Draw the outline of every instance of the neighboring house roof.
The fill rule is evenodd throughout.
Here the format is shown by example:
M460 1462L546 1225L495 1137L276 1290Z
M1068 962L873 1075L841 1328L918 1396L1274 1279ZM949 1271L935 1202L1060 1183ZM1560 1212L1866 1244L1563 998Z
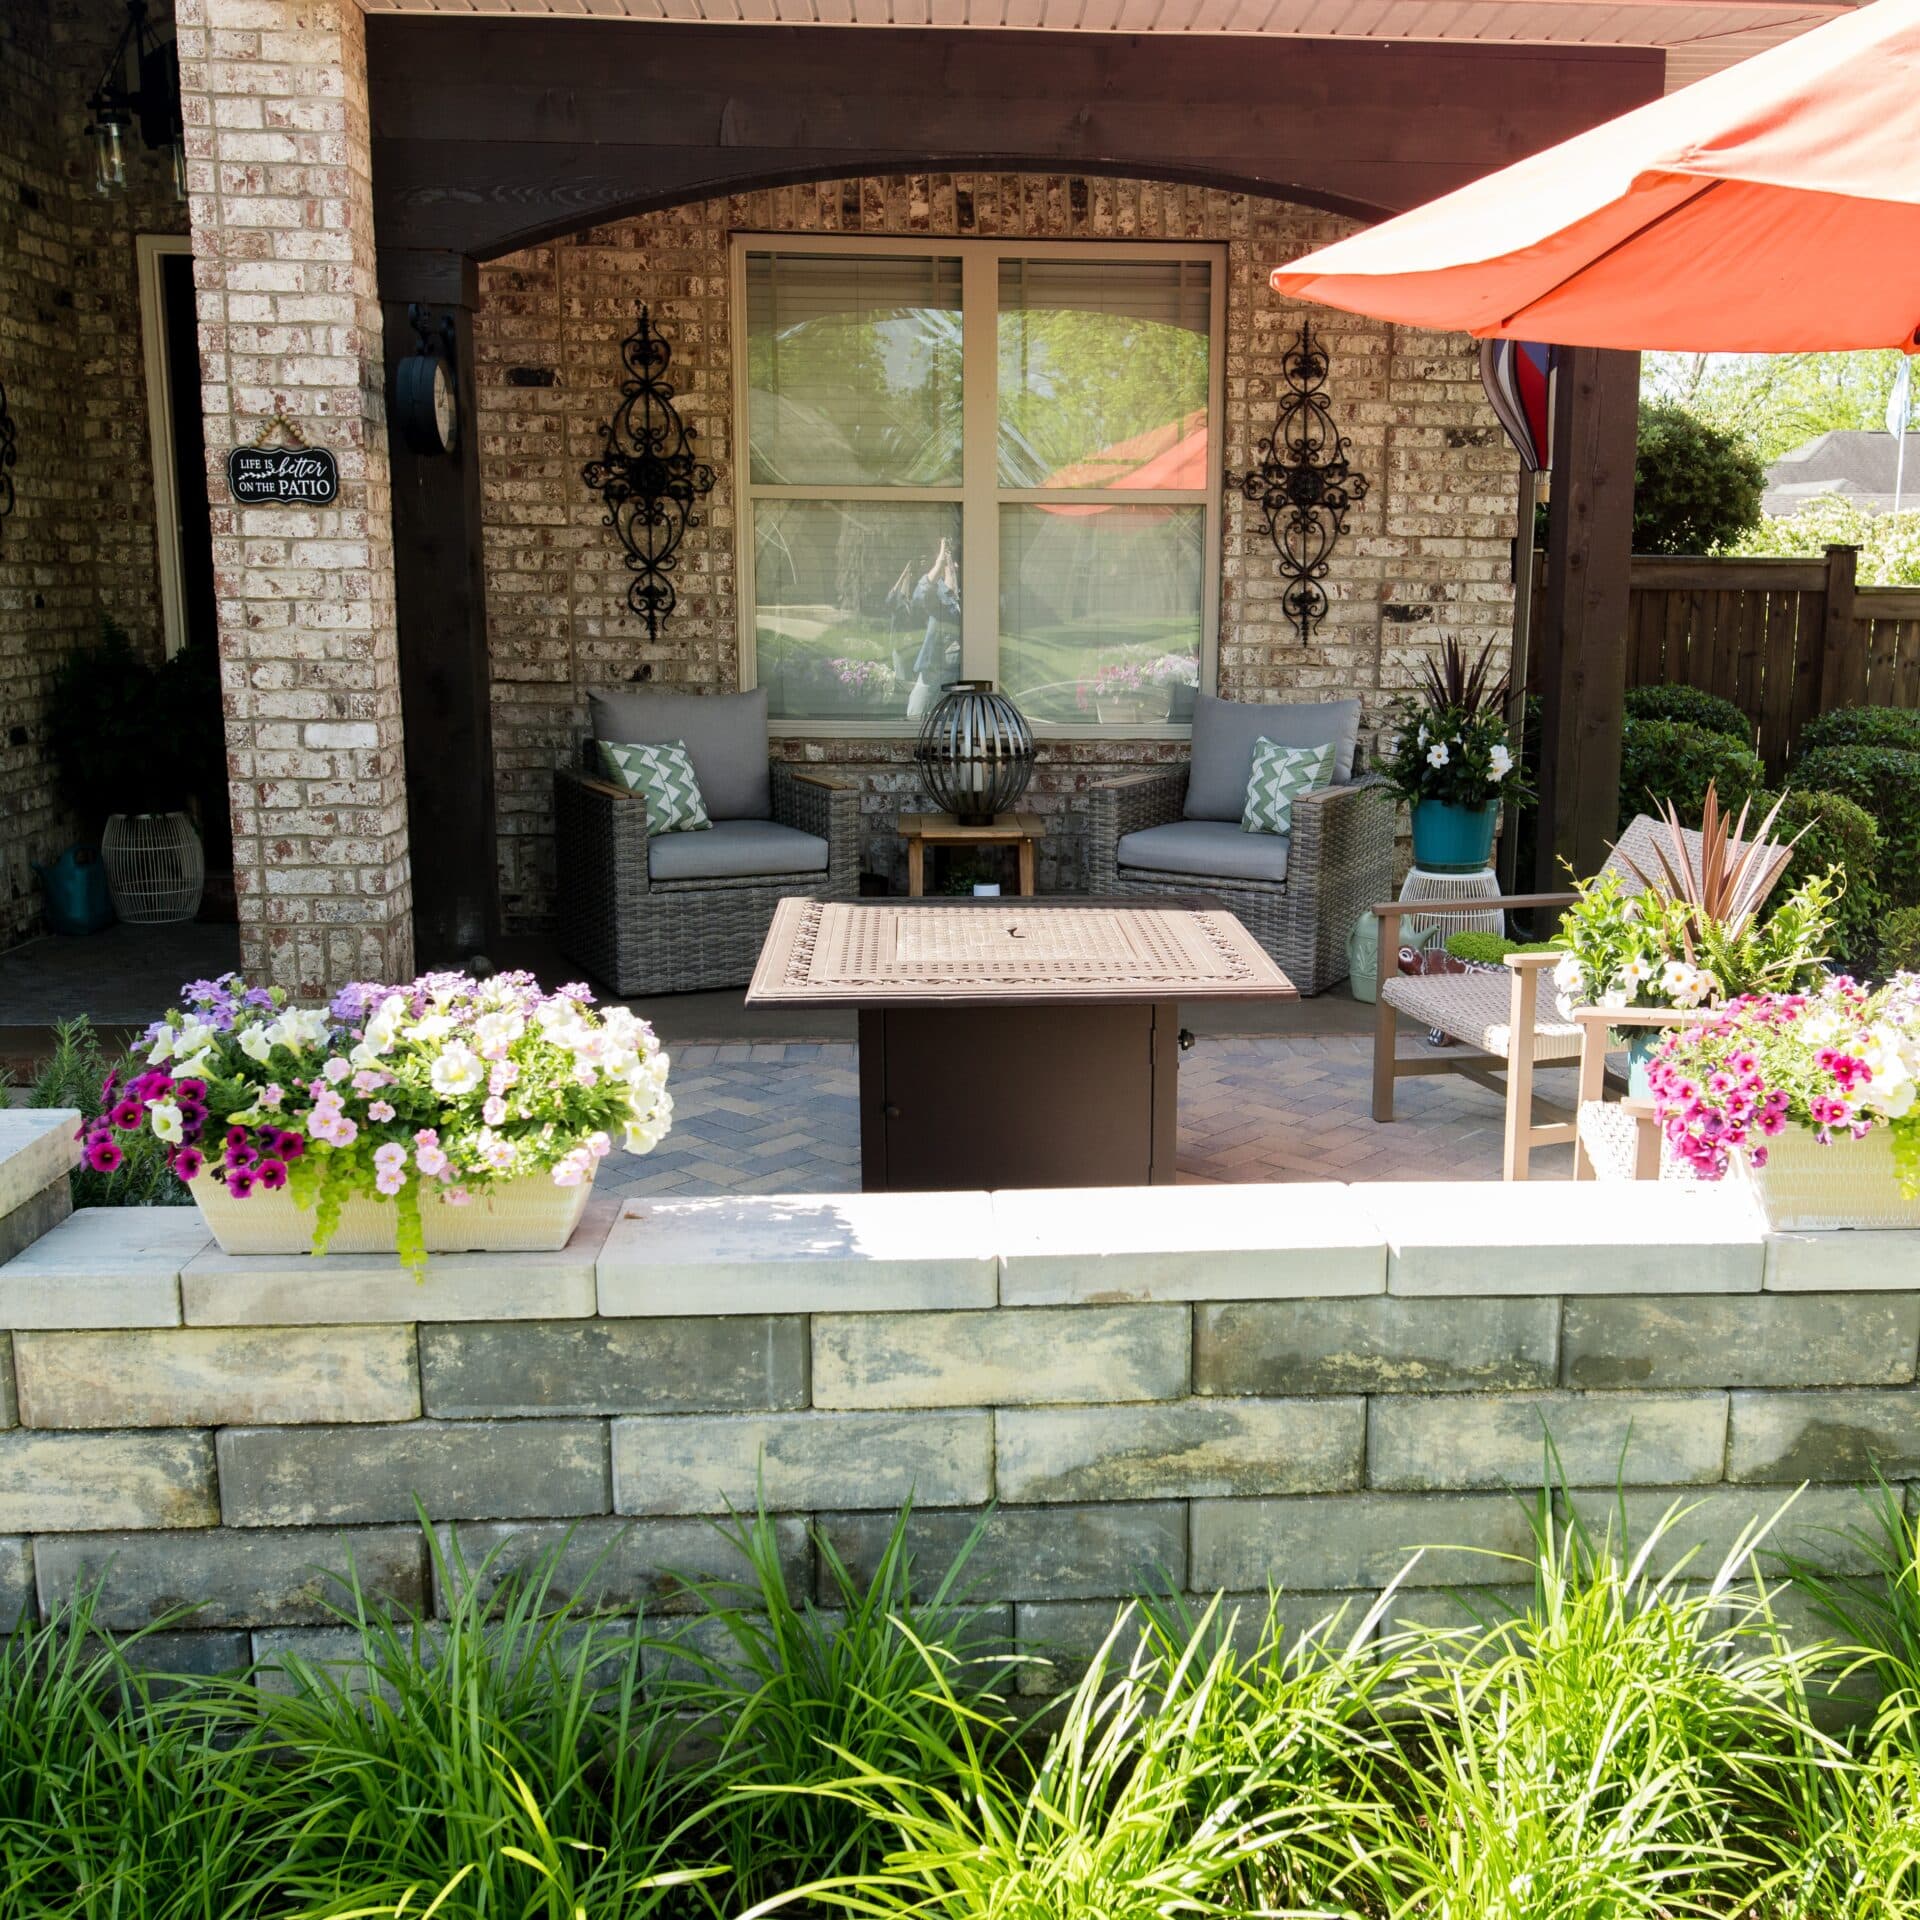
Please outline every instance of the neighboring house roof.
M1101 32L1458 41L1494 44L1656 46L1667 50L1666 84L1669 92L1850 10L1856 0L1599 0L1283 0L667 0L665 0L362 0L367 13L495 14L816 25L1060 29Z
M1813 500L1839 495L1868 513L1889 511L1893 508L1898 447L1893 435L1877 430L1834 430L1821 434L1782 456L1768 468L1762 511L1774 517L1790 515ZM1920 436L1909 438L1901 506L1920 507Z

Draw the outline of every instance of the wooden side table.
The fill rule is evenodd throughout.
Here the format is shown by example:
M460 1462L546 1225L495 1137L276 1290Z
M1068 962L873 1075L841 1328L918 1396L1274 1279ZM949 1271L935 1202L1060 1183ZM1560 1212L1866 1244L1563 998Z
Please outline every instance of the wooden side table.
M962 825L953 814L902 814L897 829L907 843L910 898L924 896L926 849L931 846L1016 846L1019 852L1019 895L1030 897L1035 894L1036 847L1045 829L1041 817L1027 813L998 814L990 826Z

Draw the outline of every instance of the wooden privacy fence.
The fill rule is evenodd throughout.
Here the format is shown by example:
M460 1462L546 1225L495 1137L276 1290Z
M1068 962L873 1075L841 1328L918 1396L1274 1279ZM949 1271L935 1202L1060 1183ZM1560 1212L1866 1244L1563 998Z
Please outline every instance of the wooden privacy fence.
M1808 719L1834 707L1867 704L1920 708L1920 587L1857 587L1857 548L1831 546L1822 560L1637 556L1632 561L1626 653L1626 686L1666 684L1696 686L1730 699L1755 722L1758 748L1771 774L1779 775Z

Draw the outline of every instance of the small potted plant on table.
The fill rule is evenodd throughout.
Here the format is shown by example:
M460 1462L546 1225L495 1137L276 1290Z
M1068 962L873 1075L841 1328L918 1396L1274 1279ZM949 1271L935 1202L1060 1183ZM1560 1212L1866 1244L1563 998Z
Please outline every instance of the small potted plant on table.
M1424 664L1420 695L1398 703L1398 733L1379 766L1411 809L1414 865L1427 873L1476 874L1488 868L1501 807L1533 798L1515 757L1503 711L1508 691L1508 676L1489 677L1491 641L1471 664L1457 641L1449 637Z
M393 1248L417 1270L428 1251L563 1247L577 1224L598 1164L618 1139L629 1152L648 1153L670 1127L669 1062L648 1025L618 1005L600 1012L584 985L544 993L530 974L514 972L479 980L455 973L427 974L406 985L352 984L325 1009L291 1007L280 990L247 986L236 974L188 985L181 1006L147 1032L144 1069L121 1088L107 1119L117 1131L149 1130L170 1147L172 1171L188 1185L217 1241L229 1253L363 1251Z

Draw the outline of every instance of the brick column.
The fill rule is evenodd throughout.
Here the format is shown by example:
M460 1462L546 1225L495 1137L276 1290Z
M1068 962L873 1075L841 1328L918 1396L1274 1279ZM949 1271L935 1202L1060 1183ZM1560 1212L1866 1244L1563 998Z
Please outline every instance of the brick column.
M189 178L239 909L246 971L313 998L354 977L407 978L413 959L380 308L376 287L364 26L357 0L176 0ZM279 411L339 460L340 498L326 509L234 506L224 476L229 448L252 441Z

